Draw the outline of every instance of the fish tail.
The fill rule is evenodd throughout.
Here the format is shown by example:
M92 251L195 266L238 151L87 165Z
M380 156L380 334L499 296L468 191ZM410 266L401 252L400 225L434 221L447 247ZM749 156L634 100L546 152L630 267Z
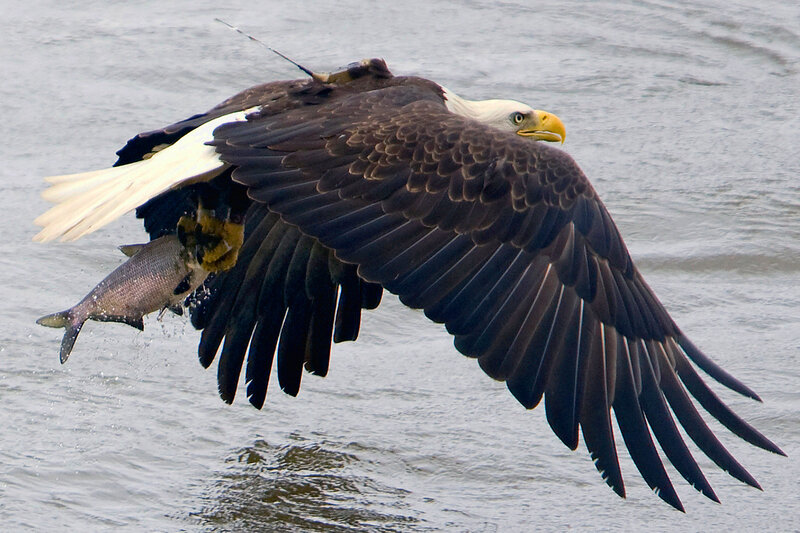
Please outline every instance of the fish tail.
M36 322L41 325L55 328L64 327L66 331L62 340L60 351L60 361L62 364L66 362L73 348L78 335L83 325L84 321L80 320L76 320L70 310L67 310L41 317Z

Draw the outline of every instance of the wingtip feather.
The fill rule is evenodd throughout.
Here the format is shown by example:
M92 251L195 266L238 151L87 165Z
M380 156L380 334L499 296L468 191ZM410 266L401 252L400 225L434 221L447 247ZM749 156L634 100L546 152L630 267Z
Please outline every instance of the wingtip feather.
M690 359L702 369L710 376L720 383L744 396L748 397L757 401L762 402L761 398L751 389L715 363L698 348L684 335L680 335L676 339L677 342Z

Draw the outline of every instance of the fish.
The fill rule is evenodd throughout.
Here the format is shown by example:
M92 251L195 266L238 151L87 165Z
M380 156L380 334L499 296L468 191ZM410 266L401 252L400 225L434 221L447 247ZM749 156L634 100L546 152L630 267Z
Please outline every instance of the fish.
M146 243L120 246L120 250L130 258L101 281L76 305L66 310L41 317L36 322L42 326L66 329L60 348L60 360L62 364L66 362L84 323L88 320L125 323L140 330L144 329L143 317L153 312L171 309L181 315L181 303L204 282L209 273L175 234L169 234Z

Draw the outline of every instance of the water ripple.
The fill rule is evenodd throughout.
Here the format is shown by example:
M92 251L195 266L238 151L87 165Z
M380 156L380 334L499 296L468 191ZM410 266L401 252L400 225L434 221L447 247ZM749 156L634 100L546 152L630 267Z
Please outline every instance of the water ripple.
M294 528L304 531L346 532L359 531L421 531L429 529L413 514L398 513L402 508L406 491L379 483L369 477L355 472L359 460L356 455L328 448L320 444L276 446L260 439L252 445L237 451L227 460L229 466L205 493L202 509L191 516L204 526L211 529L236 530L285 531Z

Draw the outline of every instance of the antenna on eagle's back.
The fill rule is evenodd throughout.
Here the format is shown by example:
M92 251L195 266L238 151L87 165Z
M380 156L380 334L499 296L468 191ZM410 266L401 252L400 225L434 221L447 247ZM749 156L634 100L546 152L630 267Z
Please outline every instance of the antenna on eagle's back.
M215 20L262 46L299 68L302 71L310 76L315 80L322 82L328 82L328 75L315 73L291 59L282 53L269 46L260 40L245 32L229 23L218 18L213 19Z

